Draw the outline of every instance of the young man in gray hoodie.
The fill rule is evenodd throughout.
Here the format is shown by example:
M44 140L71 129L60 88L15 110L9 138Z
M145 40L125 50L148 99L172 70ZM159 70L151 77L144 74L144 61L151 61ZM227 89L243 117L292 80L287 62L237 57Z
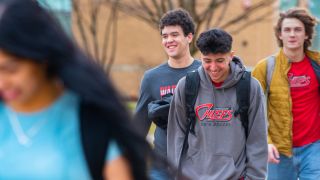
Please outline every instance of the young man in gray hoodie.
M250 106L248 112L248 133L247 137L239 115L235 117L234 112L238 109L236 89L236 86L245 70L244 66L239 58L235 57L232 49L232 37L226 32L220 29L213 29L202 33L197 41L197 46L200 50L201 54L202 66L197 69L200 76L200 85L194 109L196 114L194 134L190 133L188 137L188 148L181 160L181 169L183 174L193 179L201 180L230 179L234 180L245 179L264 180L266 177L268 153L264 95L262 90L257 80L251 77L250 90ZM185 77L178 82L170 108L167 135L167 155L174 165L178 166L186 130L188 126L185 97Z

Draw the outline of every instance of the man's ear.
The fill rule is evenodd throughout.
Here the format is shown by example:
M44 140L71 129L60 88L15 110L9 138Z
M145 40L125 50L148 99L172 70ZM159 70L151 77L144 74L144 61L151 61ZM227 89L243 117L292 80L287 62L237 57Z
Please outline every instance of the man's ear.
M235 54L235 52L231 50L230 53L231 58L233 58Z
M190 33L186 36L188 40L188 43L191 43L193 39L194 35L191 33Z

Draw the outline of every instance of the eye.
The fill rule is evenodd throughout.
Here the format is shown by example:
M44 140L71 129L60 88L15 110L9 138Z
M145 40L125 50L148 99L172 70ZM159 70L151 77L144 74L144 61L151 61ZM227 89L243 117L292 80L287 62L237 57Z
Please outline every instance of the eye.
M2 65L0 69L1 73L6 74L13 74L17 72L19 68L19 63L11 62L3 65Z
M14 62L7 64L5 68L4 67L4 72L9 73L14 73L18 70L19 66L19 64Z
M167 39L168 37L168 35L164 34L166 35L162 35L163 40L164 39Z
M211 62L211 60L203 59L203 62L207 64Z
M282 31L286 32L290 32L290 29L286 28Z
M225 59L217 59L216 61L217 63L221 63L225 61Z

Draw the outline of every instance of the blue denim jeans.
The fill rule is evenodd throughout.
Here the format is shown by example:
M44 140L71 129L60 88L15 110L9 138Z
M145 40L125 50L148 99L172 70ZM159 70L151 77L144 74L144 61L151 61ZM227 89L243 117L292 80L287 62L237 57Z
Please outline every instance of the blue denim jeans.
M297 180L299 177L299 180L320 180L320 140L315 142L301 147L293 148L293 157L288 157L280 154L280 163L278 164L268 163L268 180Z

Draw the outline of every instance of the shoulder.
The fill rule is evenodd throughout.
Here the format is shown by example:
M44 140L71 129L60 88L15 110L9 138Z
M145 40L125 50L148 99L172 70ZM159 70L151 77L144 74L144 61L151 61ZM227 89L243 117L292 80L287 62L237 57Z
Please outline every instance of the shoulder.
M254 77L251 77L250 88L250 93L251 95L249 96L254 97L258 97L263 95L264 93L263 88L260 81Z
M169 66L167 62L165 62L161 64L152 68L147 70L147 71L144 73L149 75L150 74L154 74L160 72L158 71L168 70L169 68Z
M306 54L308 57L319 65L320 65L320 52L316 51L307 50L306 53Z
M192 65L199 66L203 63L198 59L195 59L193 63L192 64Z
M261 87L260 83L255 77L251 76L251 81L250 85L251 83L251 88L260 88Z
M179 80L176 86L175 91L178 91L179 94L183 93L185 88L186 78L186 76L185 76L180 79Z
M254 68L253 67L253 72L262 68L266 68L267 60L269 56L267 57L262 59L258 61L258 62Z
M265 79L267 64L267 62L270 56L267 57L259 61L253 69L252 72L252 76L258 79L259 80L263 79L264 77ZM277 57L275 56L274 56L275 58Z
M163 63L157 66L152 68L145 71L144 75L144 79L147 79L159 76L159 73L166 71L170 70L169 69L168 63L166 62L164 63Z

